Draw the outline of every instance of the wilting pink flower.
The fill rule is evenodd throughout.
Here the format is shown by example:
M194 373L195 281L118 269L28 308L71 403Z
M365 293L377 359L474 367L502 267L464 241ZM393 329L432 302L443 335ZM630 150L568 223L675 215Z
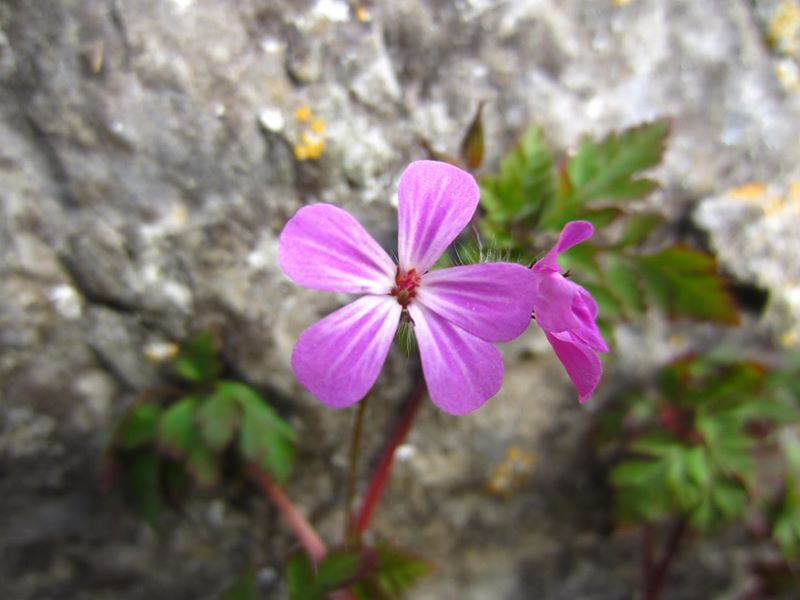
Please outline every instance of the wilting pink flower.
M336 408L349 406L363 398L377 379L403 315L413 324L429 394L433 402L448 414L464 414L476 409L499 390L503 375L503 357L492 342L509 341L524 332L530 320L536 280L528 269L512 263L479 264L429 271L474 215L480 192L471 175L449 164L431 161L412 162L402 175L399 184L398 265L348 212L329 204L315 204L300 209L287 224L280 237L279 262L284 272L296 283L311 288L364 295L303 331L292 354L292 366L299 381L323 403Z
M597 352L607 352L608 348L595 322L598 310L596 303L590 294L584 288L562 276L557 260L559 254L591 237L594 231L591 223L584 221L573 221L565 225L555 246L531 268L537 281L534 296L534 316L578 390L580 402L584 402L599 383L602 373L602 364Z

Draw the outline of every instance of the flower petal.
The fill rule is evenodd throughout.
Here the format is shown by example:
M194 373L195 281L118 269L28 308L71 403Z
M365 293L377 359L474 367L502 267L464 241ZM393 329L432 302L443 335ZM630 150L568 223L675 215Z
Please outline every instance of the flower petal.
M582 404L592 393L600 381L602 374L602 363L596 352L573 337L571 333L565 332L556 334L546 333L547 338L577 389L579 394L579 400Z
M469 222L477 207L479 199L479 189L473 177L468 173L447 163L432 161L418 161L410 164L401 176L399 184L398 231L398 251L400 267L404 270L414 267L421 274L428 271Z
M334 408L346 407L362 399L374 384L385 361L396 331L402 309L395 299L389 296L364 296L326 317L303 332L295 347L291 361L297 379L318 399L325 404Z
M357 220L344 210L329 204L314 204L302 208L291 218L282 231L279 243L279 263L285 274L295 282L308 288L355 293L388 293L393 285L396 272L395 264L384 250L366 231Z
M409 312L413 321L424 374L431 400L442 410L453 415L463 415L480 407L501 388L504 367L502 357L495 346L457 327L419 303L409 305Z
M607 352L608 348L595 322L598 311L596 303L592 297L584 288L565 278L558 272L546 271L533 274L537 282L534 295L534 315L537 323L545 332L552 333L570 332L578 339L596 351Z
M484 340L493 342L508 341L519 336L530 324L538 278L531 270L520 265L511 263L488 263L471 265L437 270L424 275L417 293L416 300L457 326Z
M591 237L594 231L593 225L587 221L573 221L566 224L562 230L558 241L552 249L540 260L533 267L534 271L551 270L560 271L556 256L561 253Z

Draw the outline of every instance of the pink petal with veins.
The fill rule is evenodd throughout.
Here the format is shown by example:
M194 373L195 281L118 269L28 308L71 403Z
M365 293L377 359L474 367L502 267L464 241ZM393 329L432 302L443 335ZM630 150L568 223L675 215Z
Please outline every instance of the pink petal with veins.
M329 204L314 204L302 208L291 218L282 231L279 242L279 264L286 275L295 282L308 288L355 293L388 293L394 283L396 268L395 264L383 249L366 231L357 220L344 210Z
M399 184L398 227L398 247L399 263L402 271L415 267L420 275L429 270L470 221L477 207L479 199L479 189L473 177L468 173L447 163L432 161L418 161L410 164L401 176Z
M320 401L334 408L342 408L360 401L373 386L385 361L399 323L402 308L392 296L374 296L369 295L358 299L321 320L302 333L295 347L291 361L297 379Z
M413 322L424 374L431 400L442 410L452 415L463 415L478 409L501 388L504 368L501 354L495 346L461 329L417 302L408 308Z

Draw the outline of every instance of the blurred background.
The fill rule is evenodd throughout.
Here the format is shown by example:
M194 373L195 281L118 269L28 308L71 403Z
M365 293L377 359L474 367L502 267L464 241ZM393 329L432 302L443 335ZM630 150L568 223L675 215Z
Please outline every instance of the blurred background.
M404 597L426 599L693 599L800 598L800 528L797 361L800 325L800 4L795 0L423 0L361 2L340 0L0 0L0 596L4 598L219 598L251 565L259 598L287 598L283 564L297 543L272 507L231 464L235 423L222 433L206 472L190 460L185 483L173 487L160 460L182 465L187 456L146 430L182 393L174 372L201 386L222 377L254 389L297 434L293 473L270 471L331 545L340 539L352 411L330 411L298 386L288 362L301 330L348 300L294 286L277 267L277 235L299 206L321 200L346 208L389 249L396 242L396 180L408 161L458 153L484 185L483 243L516 257L535 257L551 245L561 217L541 221L503 195L513 187L530 203L617 176L583 195L581 213L599 228L592 252L568 260L572 275L595 293L611 351L599 391L584 407L537 327L505 347L506 373L502 392L476 413L454 419L426 402L401 452L371 534L411 550L437 566ZM412 359L396 348L384 369L367 413L362 459L363 484L411 386ZM542 160L551 183L522 182ZM501 238L513 226L534 231L524 242ZM622 185L639 170L661 185ZM186 343L204 331L206 342Z

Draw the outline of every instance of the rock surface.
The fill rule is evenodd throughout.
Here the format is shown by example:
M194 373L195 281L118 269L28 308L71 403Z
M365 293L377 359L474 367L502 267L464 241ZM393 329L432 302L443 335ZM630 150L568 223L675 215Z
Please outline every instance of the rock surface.
M349 4L341 0L139 0L3 0L0 4L0 474L0 596L7 598L214 598L248 561L264 568L264 582L272 581L293 541L271 510L254 497L244 511L213 500L195 502L157 538L98 487L97 470L105 438L116 416L140 392L159 384L161 372L145 356L148 345L181 340L201 328L215 327L225 340L225 360L246 380L276 392L279 407L301 431L304 459L288 490L331 539L341 528L335 502L341 496L350 413L330 413L298 388L288 363L293 343L303 329L343 299L300 289L284 279L276 264L277 236L289 216L304 203L328 200L353 212L377 238L391 247L395 229L393 201L397 176L408 161L424 156L420 138L452 152L480 101L484 101L489 165L493 165L529 122L542 123L553 142L570 148L583 133L599 133L668 114L675 127L665 162L656 174L665 186L651 201L677 222L702 199L753 181L792 182L800 159L800 96L775 75L781 60L764 44L764 16L744 0L526 0L522 1L442 0ZM431 557L442 569L413 596L440 600L500 598L631 598L637 583L637 540L609 530L607 499L585 437L590 418L576 404L563 372L534 332L506 349L509 368L501 395L469 418L452 419L426 406L397 470L375 530ZM785 320L765 325L771 332L798 331L797 280L786 287L787 245L798 222L796 206L778 219L723 197L705 202L697 218L733 274L776 292L773 305ZM718 544L697 549L678 564L672 599L719 598L743 585ZM405 358L393 354L371 408L367 448L375 451L405 389ZM536 456L525 484L507 499L489 496L484 484L512 446ZM270 589L282 598L280 581Z

